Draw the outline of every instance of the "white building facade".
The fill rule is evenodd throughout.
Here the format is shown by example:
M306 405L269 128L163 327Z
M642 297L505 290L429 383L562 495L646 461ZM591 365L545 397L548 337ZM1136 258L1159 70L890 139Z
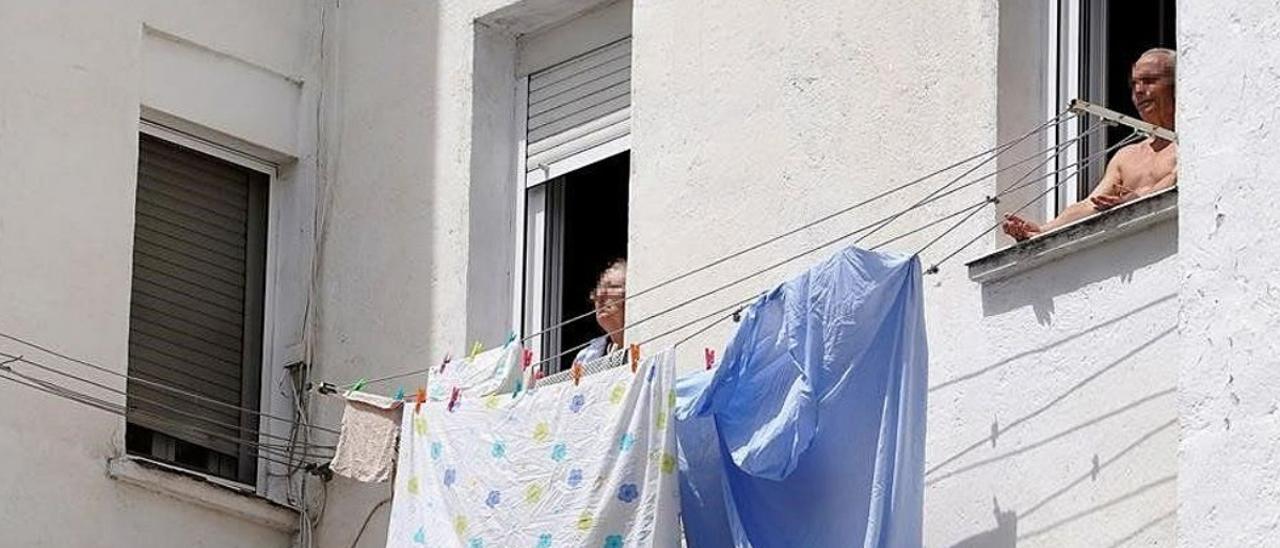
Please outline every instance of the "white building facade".
M308 382L374 379L430 366L479 342L499 345L512 331L531 333L589 308L585 292L608 259L626 256L631 294L1013 138L1046 121L1073 97L1124 108L1124 69L1139 44L1176 47L1180 186L1017 248L989 232L1001 214L1047 191L1029 210L1041 218L1087 191L1088 176L1009 193L924 249L925 267L946 259L924 282L930 358L924 538L928 547L1121 546L1268 546L1280 543L1274 348L1276 243L1267 153L1280 140L1270 128L1280 76L1280 6L1261 0L1214 6L1168 0L1142 11L1099 0L987 0L979 2L729 2L510 0L374 3L347 0L0 2L0 332L61 353L62 357L7 337L0 344L10 370L119 403L148 394L125 379L165 356L211 366L173 373L186 389L230 404L200 407L187 398L159 402L254 432L254 452L214 428L193 439L145 421L0 380L0 526L8 546L382 546L390 489L316 477L279 462L309 456L286 448L305 409L317 444L332 444L341 404L301 389ZM883 199L630 301L627 315L634 322L908 207L946 178ZM1020 183L1004 173L909 212L866 241L909 253L922 248L956 221L908 232ZM832 245L628 330L628 340L648 339L749 297L826 256ZM722 349L734 325L725 321L681 344L684 369L701 368L703 347ZM147 298L222 302L218 319L183 317ZM1089 130L1070 124L1020 145L1023 157ZM1109 141L1094 139L1048 159L1059 163L1096 152ZM536 340L544 357L570 348L583 334ZM178 181L221 180L230 194L180 187ZM656 339L654 348L683 339L711 319ZM372 387L388 393L422 383L411 376Z

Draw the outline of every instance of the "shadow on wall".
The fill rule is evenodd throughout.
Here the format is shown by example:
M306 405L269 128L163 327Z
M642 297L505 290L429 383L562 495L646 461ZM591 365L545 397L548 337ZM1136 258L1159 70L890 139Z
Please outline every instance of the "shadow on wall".
M1013 511L1005 511L1001 509L998 500L992 497L993 511L996 527L990 530L979 533L954 544L951 548L1015 548L1017 539L1017 513Z
M1039 323L1043 325L1051 324L1054 311L1054 298L1072 293L1090 284L1117 277L1127 284L1135 271L1175 255L1177 251L1177 222L1168 222L1070 255L1048 264L1008 279L982 285L983 314L987 317L996 316L1028 305L1032 307Z

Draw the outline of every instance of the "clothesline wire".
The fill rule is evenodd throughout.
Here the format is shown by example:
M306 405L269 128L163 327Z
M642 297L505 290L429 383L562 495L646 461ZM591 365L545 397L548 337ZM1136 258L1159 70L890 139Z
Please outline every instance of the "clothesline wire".
M242 432L246 434L285 441L291 444L295 441L287 437L250 429L179 409L152 399L137 395L130 395L126 391L85 378L23 357L0 352L0 356L10 359L5 364L11 371L14 363L23 363L44 371L104 390L127 398L127 403L136 402L146 403L157 406L170 412L205 422L215 426L220 426ZM310 445L310 447L332 450L333 446L321 445Z
M962 178L1001 154L1015 147L1031 137L1052 126L1057 126L1072 120L1077 114L1071 111L1064 111L1022 135L1004 143L972 155L922 176L790 229L784 232L743 248L659 282L644 289L605 303L601 306L620 304L652 292L743 255L818 225L901 191L922 183L934 177L989 154L991 156L951 182ZM519 340L523 342L591 316L595 313L591 310L569 318L525 336Z
M709 290L677 303L652 314L624 325L605 334L611 336L649 321L741 283L835 244L860 233L881 226L886 222L901 216L899 211L820 244L807 249ZM1031 183L1059 174L1063 171L1087 161L1106 151L1091 155L1066 167L1049 173L1027 182L1020 186L1013 186L966 208L959 213L974 208L966 219L971 217L981 210L978 206L993 202L999 197L1020 189ZM967 184L939 193L935 193L932 197L914 204L909 208L914 209L939 200L966 188ZM582 349L589 345L590 341L570 348L555 355L536 362L533 366L540 366ZM901 235L895 239L916 233L937 223L932 222ZM869 234L858 237L851 245L857 245L867 238ZM1052 157L1045 159L1044 164L1052 160ZM1033 173L1035 168L1027 173ZM1085 137L1081 135L1077 139Z
M221 401L187 390L164 383L136 377L125 374L64 353L14 335L0 332L0 337L41 351L54 356L89 368L96 371L188 397L225 408L253 414L261 417L293 424L296 420L279 417L259 410L250 409ZM338 434L338 430L314 425L308 428Z
M970 213L959 224L971 218L987 204L996 202L999 197L1014 192L1044 179L1058 175L1067 170L1079 165L1086 164L1099 156L1103 155L1120 146L1127 144L1128 138L1126 141L1090 155L1065 167L1007 188L994 196L950 214L939 219L935 219L910 231L875 245L871 249L877 249L889 243L902 239L931 227L949 218L968 212ZM753 296L733 303L725 307L704 315L644 340L637 344L642 346L662 337L684 329L710 318L736 309L757 299L759 296ZM863 229L858 230L822 244L805 252L806 254L831 245ZM580 346L549 359L556 359L585 345ZM1063 178L1064 182L1077 175L1080 169L1068 176ZM1049 189L1055 188L1064 183L1059 182ZM642 318L638 323L650 318ZM940 198L945 195L939 195L934 198ZM1034 173L1035 168L1027 173ZM627 329L627 325L620 329ZM874 225L878 223L870 223Z
M154 421L175 426L241 445L266 448L282 452L286 451L289 447L283 445L260 442L230 436L204 428L178 422L164 416L144 410L135 408L131 409L124 405L108 401L88 393L73 389L61 384L29 375L6 366L0 367L1 371L13 377L9 377L11 381L15 377L23 380L27 383L33 383L41 386L51 393L55 392L70 399L81 399L88 404L94 407L113 412L130 413L147 415ZM322 457L324 455L306 453L306 456Z
M55 383L32 377L10 370L0 370L0 378L42 392L127 418L127 411L120 406L93 396L63 387ZM259 458L282 465L289 466L289 462L272 458L266 455L283 456L284 449L275 446L230 438L229 441L253 446L260 449ZM199 430L155 415L157 422L167 423L197 431ZM304 456L312 456L320 458L326 458L318 455L305 454ZM213 433L203 432L209 435Z
M699 295L617 329L605 334L612 335L678 309L686 305L711 295L746 280L829 246L837 242L864 231L876 228L900 216L902 211L884 217L830 241L805 251L734 281ZM913 210L935 202L998 174L1024 164L1035 159L1040 159L1044 162L1051 161L1053 156L1044 159L1046 153L1059 151L1084 138L1085 133L1070 140L1036 152L1028 157L996 170L974 180L939 193L935 193L929 198L918 202L906 210ZM798 231L792 230L780 237L775 237L765 241L765 244L758 244L718 259L702 267L696 268L644 290L640 293L648 292L709 267L714 266L732 258ZM341 386L349 388L353 386L358 382L366 386L383 382L407 377L427 372L432 368L423 368L387 376L361 381L346 383ZM589 342L571 348L556 355L536 362L533 366L539 366L586 347ZM545 333L557 326L553 326L519 340L524 341L541 333ZM1060 115L1053 120L1042 125L1037 131L1055 123L1063 115ZM1009 149L1009 144L1018 144L1012 141L1002 147L1001 153ZM637 293L620 300L622 302L640 295ZM832 218L840 213L834 213L821 220ZM572 320L572 318L556 325L562 326ZM861 203L872 201L877 197L873 197ZM982 155L980 154L968 159L971 160ZM974 205L986 204L987 200ZM588 316L594 312L587 312ZM858 242L862 241L861 237Z
M1002 220L984 230L974 237L933 264L930 269L935 271L943 263L952 258L979 240L986 235L1002 225ZM1038 194L1032 199L1015 209L1012 213L1016 214L1040 200L1050 192L1057 190L1061 185L1071 180L1070 176L1064 178L1054 185ZM1132 143L1142 136L1139 132L1135 131L1124 139L1112 146L1108 147L1107 151Z

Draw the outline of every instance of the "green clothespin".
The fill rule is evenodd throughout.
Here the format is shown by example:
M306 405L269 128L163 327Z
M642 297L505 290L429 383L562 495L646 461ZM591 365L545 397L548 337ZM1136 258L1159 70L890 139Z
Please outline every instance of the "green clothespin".
M469 358L473 362L475 358L483 349L482 343L476 340L472 347Z
M403 386L397 388L397 390L394 396L394 400L399 401L403 401L405 397L405 392Z
M516 340L516 333L513 331L511 331L507 340L506 341L505 345L509 345Z
M360 391L364 386L368 382L366 378L361 378L352 386L351 391Z

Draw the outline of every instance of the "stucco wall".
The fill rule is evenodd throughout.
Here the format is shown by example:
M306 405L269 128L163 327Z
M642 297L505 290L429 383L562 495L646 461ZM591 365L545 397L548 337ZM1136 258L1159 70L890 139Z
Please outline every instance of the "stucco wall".
M1280 477L1280 399L1280 369L1277 365L1280 292L1276 283L1280 254L1275 238L1278 169L1272 158L1280 137L1275 127L1280 58L1280 12L1274 2L1253 0L1214 5L1189 1L1179 2L1179 83L1180 187L1185 200L1180 219L1179 250L1184 276L1180 289L1182 350L1179 404L1183 432L1179 473L1181 544L1185 546L1274 546L1280 543Z
M308 157L307 122L299 115L307 103L313 33L318 27L312 4L306 0L210 2L168 0L113 2L0 2L0 172L0 303L0 331L28 338L123 373L126 369L130 278L138 125L143 106L176 115L192 124L234 136L283 163L278 183L293 188L308 186L308 168L292 159ZM0 528L5 546L91 545L96 546L288 546L292 535L107 478L107 459L123 452L124 419L4 382L0 383L0 483ZM280 334L271 359L284 359L285 348L299 343L300 314L281 313L294 319L270 322ZM86 369L6 341L0 349L82 374ZM282 193L276 219L290 225L311 208L293 209L302 196ZM297 285L284 284L276 294L281 309L301 310ZM299 279L307 254L281 262L279 272L287 279ZM299 233L281 234L277 246L298 246ZM91 374L94 379L123 389L120 378Z

